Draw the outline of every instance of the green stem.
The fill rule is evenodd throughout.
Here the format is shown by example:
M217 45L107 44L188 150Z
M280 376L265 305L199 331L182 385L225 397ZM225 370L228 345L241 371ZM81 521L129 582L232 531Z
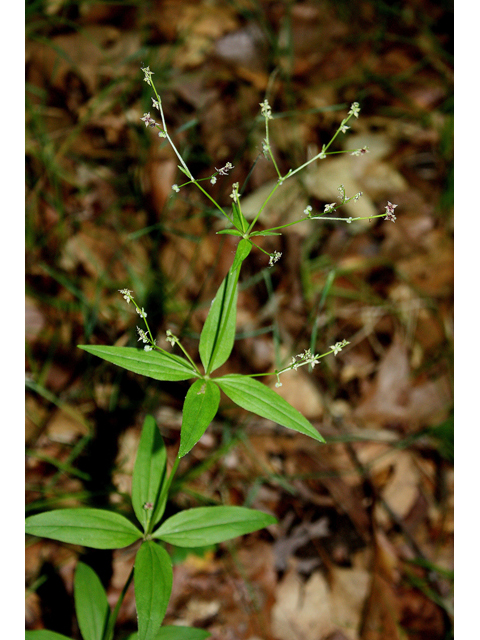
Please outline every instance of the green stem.
M108 623L104 632L103 637L106 640L113 640L113 635L114 629L120 608L134 575L134 569L133 566L126 582L118 599L116 605L114 609L111 613L108 619Z
M162 487L158 502L160 506L160 513L163 515L168 495L169 490L174 476L177 470L180 460L177 453L175 460L169 475ZM149 525L146 535L152 534L151 525Z
M272 190L262 205L259 211L247 230L247 233L250 233L266 205L277 189L281 184L280 180Z

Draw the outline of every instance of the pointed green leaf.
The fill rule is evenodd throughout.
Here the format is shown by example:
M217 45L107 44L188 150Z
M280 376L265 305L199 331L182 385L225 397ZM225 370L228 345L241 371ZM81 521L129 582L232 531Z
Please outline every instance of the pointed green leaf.
M122 515L105 510L90 508L74 508L49 511L31 516L26 519L26 533L33 535L98 549L112 549L126 547L142 537L141 532L128 520Z
M156 640L167 608L172 588L173 576L171 561L167 552L159 545L151 541L146 541L140 548L136 556L134 572L135 595L139 629L138 640Z
M242 232L235 229L224 229L217 232L215 233L218 235L228 235L237 236L241 237L243 235Z
M232 350L235 336L237 293L238 270L233 272L230 270L220 286L214 299L200 336L199 351L201 360L207 374L221 366L228 358Z
M281 233L277 232L272 232L268 230L262 230L264 231L260 231L249 233L250 237L259 236L265 237L274 236L278 236L282 235Z
M178 455L181 458L189 452L202 436L209 425L215 416L217 412L220 401L220 391L217 385L210 380L197 380L192 385L187 393L184 404L181 432L181 440Z
M132 482L132 502L135 513L145 532L150 522L154 524L160 520L158 499L165 475L167 458L166 451L162 437L153 416L146 416L144 423L136 458ZM153 508L145 509L146 504L151 504Z
M25 640L71 640L71 638L59 633L47 630L25 630Z
M148 352L139 349L127 347L77 345L82 349L109 362L117 365L132 372L158 380L165 381L173 381L186 380L198 376L197 373L186 359L163 350L155 350Z
M110 611L105 591L96 573L86 564L79 562L76 569L74 584L74 596L76 613L79 627L84 640L102 640L104 632L106 628Z
M248 223L245 218L242 212L240 206L236 202L232 202L233 222L234 226L239 230L244 233L248 227Z
M264 418L269 419L281 425L304 434L324 444L324 439L305 417L274 391L265 385L250 377L237 374L233 374L214 379L228 397L239 406Z
M208 631L198 628L173 625L167 625L161 627L155 640L204 640L212 635ZM127 640L139 640L138 632L136 632L128 636Z
M232 263L231 272L232 272L240 268L241 264L249 254L253 246L251 241L242 238L238 244L233 264Z
M191 627L167 625L161 628L157 637L157 640L203 640L207 638L211 635L208 631L201 629Z
M274 516L259 511L237 506L215 506L188 509L178 513L167 520L154 532L153 537L160 539L180 547L194 547L221 542L260 529L277 522Z

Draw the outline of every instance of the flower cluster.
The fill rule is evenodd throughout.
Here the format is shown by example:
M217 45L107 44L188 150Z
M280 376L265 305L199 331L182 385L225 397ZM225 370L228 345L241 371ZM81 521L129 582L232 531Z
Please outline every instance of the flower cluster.
M396 218L395 213L394 215L394 210L398 205L392 203L388 201L386 207L385 220L395 222Z
M180 341L178 339L170 330L167 330L166 333L166 341L170 343L173 346Z
M149 112L144 114L142 118L139 118L144 122L146 127L154 127L156 126L156 122L151 116Z
M275 385L277 388L282 386L279 376L283 373L293 369L295 372L300 366L304 366L310 363L313 369L316 365L318 360L321 356L319 354L313 355L310 349L305 349L303 353L297 355L292 357L291 364L280 371L274 371L277 377L277 381Z
M367 154L365 153L369 153L369 150L367 146L365 146L362 148L354 151L349 155L356 156L361 156Z
M329 203L331 204L326 204L324 208L324 213L329 213L333 212L336 208L336 203Z
M232 192L230 195L230 196L236 204L237 202L238 204L238 199L240 196L238 192L239 187L239 183L237 182L232 185Z
M358 102L353 102L351 105L351 107L348 113L349 116L355 116L357 119L360 112L360 107Z
M133 301L133 299L132 295L133 291L126 289L121 289L123 290L118 290L122 295L126 301L128 305L132 299Z
M143 71L144 75L144 81L150 86L152 86L152 83L151 76L155 74L154 73L150 71L149 66L146 67L141 69Z
M335 345L331 345L330 347L333 351L334 356L336 356L343 348L349 344L350 344L347 340L343 340L343 341L335 343Z
M229 162L227 162L224 166L219 169L215 166L215 170L217 173L212 176L210 180L211 184L216 184L217 180L217 175L225 176L229 174L227 173L235 167Z
M272 267L275 263L279 261L283 253L275 251L270 255L269 263L269 267Z
M218 174L224 176L229 174L227 173L235 167L229 162L227 162L224 167L222 167L219 169L215 168Z
M267 99L265 99L263 103L260 103L261 109L261 113L264 117L266 121L267 121L273 118L270 105L269 104Z

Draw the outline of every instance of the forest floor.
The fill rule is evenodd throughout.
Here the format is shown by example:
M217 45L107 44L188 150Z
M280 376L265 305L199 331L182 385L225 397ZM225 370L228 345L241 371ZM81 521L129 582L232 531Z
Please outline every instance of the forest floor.
M388 201L397 204L395 224L378 218L347 224L312 219L284 230L283 236L261 239L263 249L282 252L282 259L271 269L263 253L253 250L242 268L237 321L238 340L224 372L259 373L272 370L312 345L319 354L345 338L349 346L308 373L301 370L284 375L279 392L318 428L327 445L232 409L225 397L215 420L190 455L182 460L171 508L224 503L262 508L276 514L280 525L187 556L174 549L174 587L165 622L208 628L214 640L441 640L453 638L453 106L452 6L436 2L307 2L172 0L117 4L44 0L27 3L27 119L26 332L27 336L26 471L27 512L78 505L125 507L142 422L147 413L154 414L173 460L178 446L184 383L159 383L118 369L75 348L77 344L136 345L136 318L117 290L132 289L162 347L166 329L171 329L194 354L209 305L232 260L237 239L215 233L225 225L211 204L191 185L174 194L172 184L182 180L173 151L139 120L153 106L140 67L150 65L175 142L198 179L231 161L235 169L208 189L225 206L234 181L244 186L243 211L255 211L276 173L261 153L264 128L259 106L267 92L274 114L270 139L283 173L321 151L356 100L362 112L336 149L370 148L366 156L333 155L300 175L271 200L259 220L263 228L296 220L308 204L318 211L338 197L338 185L364 196L343 215L373 216L383 212ZM98 572L114 605L134 561L129 550L95 552L46 540L27 538L27 629L49 629L79 638L73 611L73 572L80 557ZM120 612L116 637L124 638L137 628L132 588Z

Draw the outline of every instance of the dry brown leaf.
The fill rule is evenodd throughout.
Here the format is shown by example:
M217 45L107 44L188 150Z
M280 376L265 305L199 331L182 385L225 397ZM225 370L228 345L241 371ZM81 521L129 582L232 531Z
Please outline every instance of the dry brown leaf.
M68 414L64 410L58 409L53 414L46 427L46 433L52 441L63 443L72 443L82 436L89 434L89 430L82 416L75 409L70 409ZM78 414L77 418L74 414Z
M421 382L414 385L411 379L407 346L404 341L397 336L382 358L372 387L364 399L354 412L355 416L365 422L372 428L379 428L390 422L400 422L413 431L420 424L431 421L437 421L450 406L451 398L450 386L445 375L436 380Z
M331 571L331 591L330 595L332 610L332 620L344 633L346 637L352 640L358 640L364 605L370 589L371 576L369 572L364 570L347 568L333 567Z
M321 573L315 572L306 583L302 582L295 570L290 570L278 585L275 595L276 601L272 611L272 631L279 640L318 640L334 630L330 595L328 583Z
M312 381L302 370L297 371L285 372L281 377L282 386L274 390L290 404L304 415L307 419L316 420L320 419L323 413L323 402L317 386Z

